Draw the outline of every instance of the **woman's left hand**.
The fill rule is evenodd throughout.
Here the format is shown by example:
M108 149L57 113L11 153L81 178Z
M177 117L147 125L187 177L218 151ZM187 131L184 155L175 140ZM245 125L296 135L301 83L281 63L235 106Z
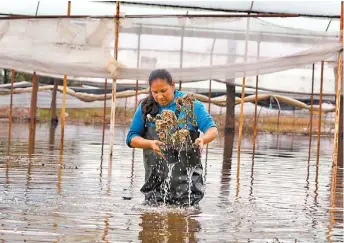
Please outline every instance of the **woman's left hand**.
M202 153L204 143L203 138L197 138L195 141L195 145L199 146L200 150L200 153Z

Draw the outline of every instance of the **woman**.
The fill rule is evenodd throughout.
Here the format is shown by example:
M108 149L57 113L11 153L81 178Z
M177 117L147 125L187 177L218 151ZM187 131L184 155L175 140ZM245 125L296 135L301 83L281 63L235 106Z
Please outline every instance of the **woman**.
M196 205L202 199L204 194L202 173L201 152L204 145L210 143L217 135L217 128L212 118L205 109L202 103L198 101L194 101L192 106L196 124L192 125L186 124L189 131L190 137L196 146L190 147L187 149L177 151L172 149L164 149L164 145L157 133L155 124L149 118L159 117L156 115L169 111L175 112L176 118L180 120L186 113L178 109L175 100L186 95L184 93L175 89L175 85L169 72L164 69L157 69L152 72L149 77L150 95L141 102L136 111L129 130L126 141L127 145L131 147L143 149L145 172L145 183L141 189L145 196L146 202L150 204L163 203L181 205L179 206ZM199 137L198 129L204 133L203 137ZM177 125L181 127L182 123ZM171 154L175 156L166 156Z

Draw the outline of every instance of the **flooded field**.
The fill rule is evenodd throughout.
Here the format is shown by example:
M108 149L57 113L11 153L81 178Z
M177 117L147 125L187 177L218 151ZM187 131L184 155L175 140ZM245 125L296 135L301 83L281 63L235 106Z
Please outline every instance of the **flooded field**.
M237 142L235 137L233 152L231 153L230 145L226 145L225 153L228 157L224 160L224 137L220 136L203 151L203 161L206 192L199 208L180 209L168 207L151 208L142 204L144 197L139 190L144 182L144 169L142 159L142 150L129 148L124 144L128 127L116 127L116 137L112 164L109 164L108 154L109 130L106 130L104 156L101 155L102 127L66 125L63 154L60 153L60 126L53 130L47 125L37 125L34 146L29 137L29 124L12 124L11 156L7 157L8 141L8 122L0 122L0 242L176 242L343 242L343 168L338 168L336 187L331 186L333 138L322 137L319 163L316 167L316 137L313 138L311 158L308 162L308 136L260 134L257 139L257 147L254 160L252 154L252 138L244 138L241 151L240 171L237 166ZM232 159L228 158L232 153Z

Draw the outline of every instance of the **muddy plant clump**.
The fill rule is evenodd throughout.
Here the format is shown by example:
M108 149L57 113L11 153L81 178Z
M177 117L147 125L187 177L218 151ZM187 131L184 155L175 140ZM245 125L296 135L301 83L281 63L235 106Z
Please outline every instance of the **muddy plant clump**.
M170 148L180 150L187 145L192 146L192 141L188 129L189 125L196 126L196 121L194 113L194 104L195 98L190 94L184 97L178 97L175 101L176 105L176 109L182 114L178 120L174 111L169 110L165 110L154 118L148 115L148 121L155 123L158 136L160 141L164 142L166 148Z

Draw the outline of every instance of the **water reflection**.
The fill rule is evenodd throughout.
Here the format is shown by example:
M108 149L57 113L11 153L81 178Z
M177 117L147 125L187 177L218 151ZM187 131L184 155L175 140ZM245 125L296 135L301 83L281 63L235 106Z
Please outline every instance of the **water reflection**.
M29 142L28 151L29 157L32 157L33 154L35 149L35 141L36 129L36 125L34 122L34 125L30 126L29 133Z
M196 233L201 230L201 224L194 218L184 213L166 212L168 213L158 212L145 212L140 216L141 222L140 224L141 230L139 233L138 239L144 242L197 242Z
M223 159L221 173L221 182L220 191L221 203L228 204L228 199L230 187L231 172L232 166L232 159L233 151L234 137L235 135L233 131L225 131L224 136L224 140Z
M105 216L104 223L104 228L103 233L101 239L104 242L109 243L110 241L106 238L108 238L109 230L109 220L113 217L111 216L107 216L106 218Z
M54 151L55 137L56 130L57 124L55 123L51 123L49 130L49 151Z

